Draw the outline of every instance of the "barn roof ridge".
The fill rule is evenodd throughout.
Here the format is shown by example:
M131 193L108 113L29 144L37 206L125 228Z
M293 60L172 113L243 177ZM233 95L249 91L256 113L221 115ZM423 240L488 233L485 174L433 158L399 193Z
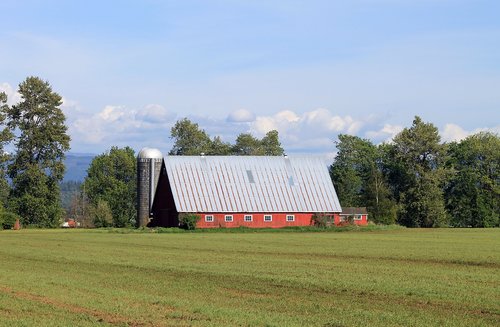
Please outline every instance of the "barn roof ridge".
M303 154L293 155L295 154L287 155L274 156L260 155L210 155L206 154L194 155L168 155L168 154L163 157L166 158L233 158L231 159L238 158L257 158L255 159L262 158L282 159L293 158L314 158L327 160L326 155L312 154Z

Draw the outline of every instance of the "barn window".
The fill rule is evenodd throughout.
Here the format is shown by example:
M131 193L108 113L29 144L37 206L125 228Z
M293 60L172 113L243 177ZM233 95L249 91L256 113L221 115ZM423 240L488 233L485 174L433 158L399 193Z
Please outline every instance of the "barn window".
M205 221L208 222L213 222L214 220L214 219L213 215L205 215Z
M252 222L253 220L253 216L251 215L245 215L244 217L244 221L247 222Z
M225 221L228 222L233 222L233 216L231 215L225 215Z
M272 220L272 215L264 215L264 221L267 222L271 222Z
M355 215L354 218L354 220L362 220L362 215Z
M289 222L294 222L295 220L295 216L293 215L287 215L286 217L286 221Z

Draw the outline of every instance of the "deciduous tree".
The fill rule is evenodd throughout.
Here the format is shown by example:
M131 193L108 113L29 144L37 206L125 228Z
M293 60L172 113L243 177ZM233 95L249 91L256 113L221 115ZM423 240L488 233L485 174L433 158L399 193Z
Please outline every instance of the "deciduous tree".
M186 118L183 118L175 123L171 130L171 137L174 141L174 145L168 154L173 155L199 155L203 153L207 155L261 155L276 156L283 155L284 151L279 140L279 136L278 131L274 130L270 131L260 140L249 133L242 133L238 136L234 145L224 141L218 136L211 139L209 135L195 123Z
M224 142L222 140L219 136L215 136L217 137L214 137L210 145L209 151L205 153L208 155L231 155L232 148L230 143Z
M279 156L284 154L284 151L279 140L279 135L277 130L270 131L260 140L249 133L243 133L238 136L235 144L233 147L233 154L238 155L251 155L258 156L262 155L273 156Z
M395 222L395 204L391 197L386 181L381 169L381 153L379 149L368 140L355 136L340 134L338 138L337 146L338 152L334 162L330 168L330 173L338 194L341 205L348 207L352 206L359 207L367 207L372 220L381 223L390 224Z
M482 132L468 137L459 143L450 143L449 150L448 166L453 172L445 188L446 207L451 215L451 224L458 227L492 227L499 226L500 222L500 136L490 133Z
M236 155L263 155L264 153L262 149L260 140L259 140L249 133L243 133L238 135L235 145L233 147L233 153Z
M263 137L260 143L261 143L262 151L264 155L269 156L279 156L284 155L284 150L281 146L281 144L279 140L279 134L277 130L271 130Z
M199 155L202 153L208 153L211 151L212 143L211 139L205 131L199 128L198 124L191 122L189 119L185 118L176 122L171 131L171 137L174 141L173 147L169 153L171 155Z
M83 189L91 204L96 207L100 201L105 201L111 210L113 218L112 220L115 227L121 227L133 225L136 217L136 210L135 206L136 200L136 160L134 150L129 147L122 148L112 147L109 151L95 157L92 161L83 185Z

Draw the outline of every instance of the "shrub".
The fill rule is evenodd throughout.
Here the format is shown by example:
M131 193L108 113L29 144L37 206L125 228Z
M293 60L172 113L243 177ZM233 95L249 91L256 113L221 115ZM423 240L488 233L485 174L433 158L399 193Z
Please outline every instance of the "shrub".
M322 213L314 213L311 219L314 226L324 228L334 225L334 216Z
M199 215L192 213L183 213L179 214L179 226L184 229L189 230L193 230L196 228L196 224L197 224L201 217Z
M0 229L12 229L14 226L16 221L19 217L15 214L11 212L4 211L0 213Z
M348 216L343 216L345 217L344 220L342 220L340 221L339 226L348 226L355 225L354 220L354 215L346 215Z
M184 233L187 231L184 229L182 229L174 227L164 228L165 227L160 227L152 230L154 231L152 232L159 233Z
M92 207L91 208L91 216L93 217L93 221L94 225L96 228L105 227L111 227L112 225L113 218L111 209L107 202L103 200L98 200L97 205Z

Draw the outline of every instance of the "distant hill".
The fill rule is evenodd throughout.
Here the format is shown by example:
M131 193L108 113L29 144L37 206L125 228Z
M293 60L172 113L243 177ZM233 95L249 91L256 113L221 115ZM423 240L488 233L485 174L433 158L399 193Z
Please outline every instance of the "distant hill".
M68 181L73 181L82 182L86 176L89 166L92 160L96 156L95 154L81 153L67 153L65 162L66 168L66 172L63 181L67 182Z

